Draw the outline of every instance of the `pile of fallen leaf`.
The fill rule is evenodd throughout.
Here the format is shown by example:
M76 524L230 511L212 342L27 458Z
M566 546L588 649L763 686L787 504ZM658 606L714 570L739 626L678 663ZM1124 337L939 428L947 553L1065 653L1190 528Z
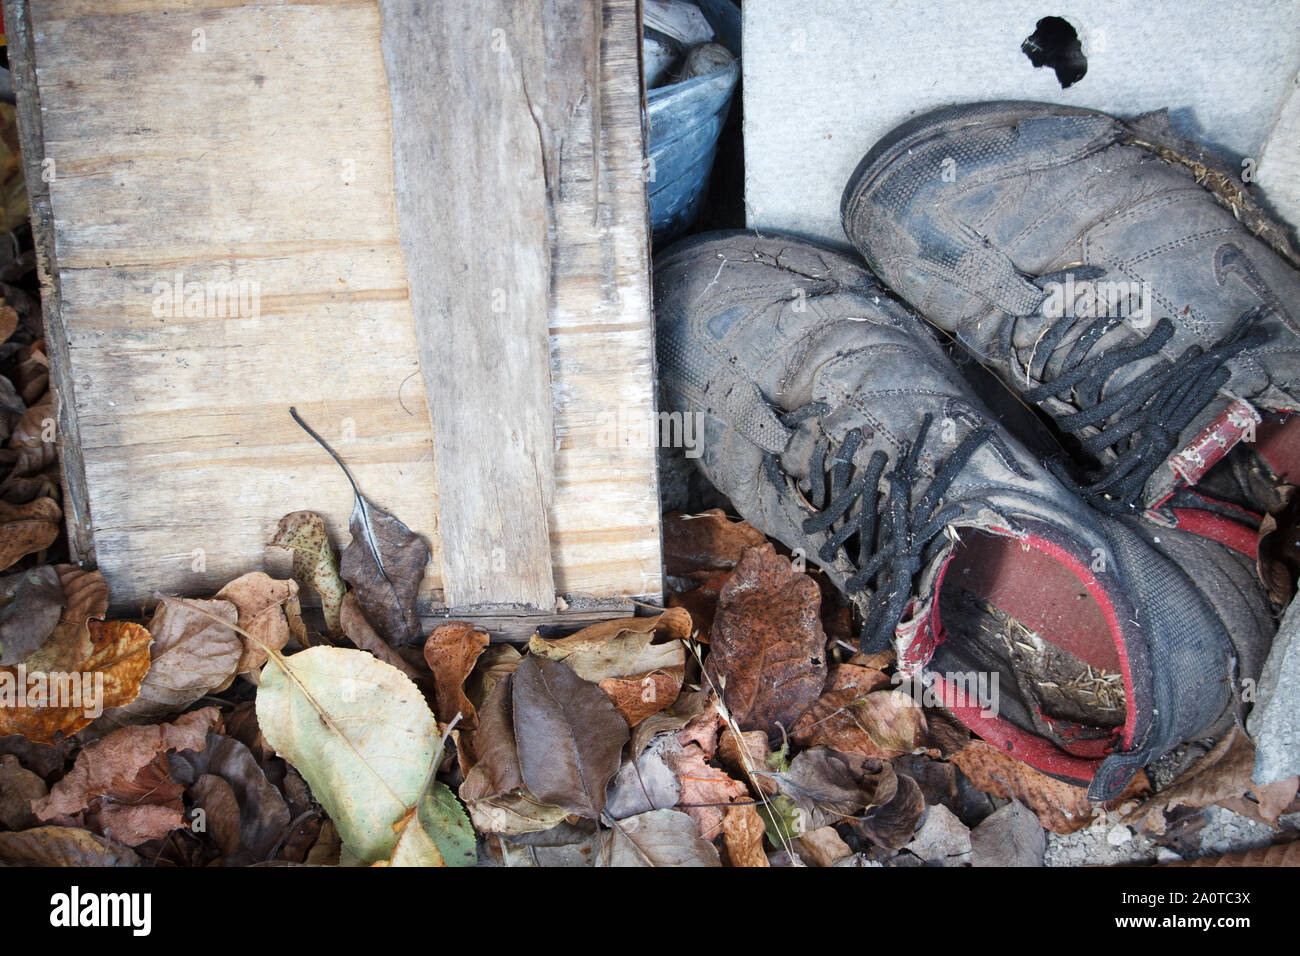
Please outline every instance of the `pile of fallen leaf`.
M1199 808L1215 803L1270 823L1295 804L1296 780L1257 789L1249 780L1253 748L1235 733L1159 794L1143 777L1115 804L1093 807L1081 789L1043 775L976 738L945 709L918 705L894 677L890 655L858 655L846 639L847 609L817 575L799 570L754 528L715 512L664 521L669 580L679 587L660 613L600 623L564 637L534 636L525 648L497 642L467 623L446 623L421 642L414 602L428 552L419 536L357 492L349 546L337 553L318 514L298 511L283 518L270 546L293 552L292 578L246 573L206 600L162 597L148 623L106 621L109 592L100 574L61 564L22 593L22 614L0 622L5 657L0 682L69 671L102 675L105 711L96 715L51 699L44 706L0 707L0 864L223 865L936 865L1042 863L1044 828L1064 834L1090 825L1130 824L1185 852L1196 832ZM304 593L316 594L320 607L303 614Z

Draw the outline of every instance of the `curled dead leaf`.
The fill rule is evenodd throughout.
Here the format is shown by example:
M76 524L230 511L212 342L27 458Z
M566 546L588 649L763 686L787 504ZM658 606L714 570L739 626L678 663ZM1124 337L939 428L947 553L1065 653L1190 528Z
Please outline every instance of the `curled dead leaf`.
M461 719L459 726L463 731L472 730L477 726L477 711L465 692L465 684L479 658L489 644L489 635L471 624L460 622L453 622L436 627L426 641L423 650L424 658L434 676L436 711L439 721L449 723L459 714Z
M670 575L685 576L708 576L711 572L730 569L738 563L744 550L751 547L763 547L767 542L763 534L743 520L731 521L720 508L690 516L676 511L665 515L663 523L664 556L667 571Z
M340 618L342 601L346 588L339 571L339 562L327 532L324 520L320 515L309 511L297 511L284 516L268 546L286 549L292 552L292 577L299 587L312 587L321 598L323 613L330 635L337 636L343 633Z
M778 555L770 544L745 550L730 580L722 591L711 634L711 650L705 662L706 672L741 729L763 730L776 739L794 726L820 695L827 676L824 633L819 619L820 593L814 580L794 570L789 560Z
M228 583L217 593L216 599L231 602L238 610L238 627L243 633L239 634L243 644L243 652L237 666L237 673L246 673L256 670L266 663L271 651L280 651L293 635L290 624L292 619L300 619L297 582L290 580L277 580L262 572L249 572Z

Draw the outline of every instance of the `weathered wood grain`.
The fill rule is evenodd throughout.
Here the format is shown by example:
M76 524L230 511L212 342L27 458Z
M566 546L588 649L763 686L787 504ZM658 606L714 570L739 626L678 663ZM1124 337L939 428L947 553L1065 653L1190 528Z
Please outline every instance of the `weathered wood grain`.
M42 162L45 157L43 119L36 90L32 38L27 17L27 0L5 0L3 6L9 67L16 98L19 137L29 201L50 366L50 379L57 405L57 427L65 521L72 561L94 563L94 546L79 428L75 413L74 389L68 353L68 342L62 319L60 283L54 264L54 232L49 193Z
M554 501L554 435L548 327L551 265L547 187L548 143L542 133L556 116L535 115L529 92L545 93L550 73L540 6L495 0L474 4L431 4L417 0L380 0L382 46L393 118L395 193L420 359L434 431L440 501L443 591L448 604L517 603L548 610L555 602L547 519Z
M391 120L376 0L245 4L224 0L49 0L29 7L6 0L29 22L45 155L56 163L49 194L54 237L51 274L59 281L71 390L59 393L74 422L63 441L79 430L95 556L110 583L116 608L137 607L159 590L200 595L263 563L263 547L282 514L304 508L321 512L342 546L352 499L344 477L287 415L293 404L348 461L369 497L428 537L434 556L421 593L432 607L443 603L433 430L424 392L394 199ZM581 103L561 157L549 318L554 490L548 530L555 592L593 598L657 594L661 588L654 451L647 443L605 439L609 418L650 416L653 382L635 0L607 0L602 65L601 163L592 163L589 103ZM180 273L185 281L249 281L260 287L258 315L157 314L155 288ZM593 165L599 168L601 206L591 208Z

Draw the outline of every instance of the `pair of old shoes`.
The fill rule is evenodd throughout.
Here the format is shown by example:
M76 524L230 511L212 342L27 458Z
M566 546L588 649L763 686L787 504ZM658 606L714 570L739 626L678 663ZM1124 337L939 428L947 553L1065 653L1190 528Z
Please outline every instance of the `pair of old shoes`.
M1224 171L1151 117L1130 123L1087 110L1031 103L990 103L941 110L904 124L866 154L841 201L844 230L865 261L791 237L738 232L697 236L667 250L655 261L654 288L662 406L702 425L701 468L749 522L822 568L859 612L865 650L894 646L902 672L922 678L979 735L1049 773L1089 784L1092 799L1112 799L1146 765L1186 741L1222 732L1239 709L1242 680L1257 676L1276 626L1256 569L1257 514L1250 483L1221 478L1251 471L1256 491L1290 469L1286 413L1300 405L1300 278L1283 235ZM1052 456L1037 453L988 410L921 317L1047 421L1059 446Z

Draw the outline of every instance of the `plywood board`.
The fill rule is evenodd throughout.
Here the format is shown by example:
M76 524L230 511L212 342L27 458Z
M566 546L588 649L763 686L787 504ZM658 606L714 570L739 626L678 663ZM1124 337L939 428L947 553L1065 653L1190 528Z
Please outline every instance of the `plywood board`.
M305 508L323 513L341 546L352 499L342 474L288 416L291 404L335 446L371 499L429 538L433 556L422 594L433 606L442 603L439 496L457 492L437 485L432 427L424 393L394 197L393 132L375 1L241 4L211 0L52 0L5 6L27 17L41 117L53 233L52 270L58 280L72 389L66 453L78 439L94 553L119 607L138 606L158 590L199 595L264 562L264 545L282 514ZM556 592L586 600L660 591L659 532L653 449L641 441L607 440L609 418L650 416L653 382L635 2L608 0L602 60L601 207L568 197L590 194L591 158L579 137L561 163L549 325L554 434L554 497L548 528ZM166 300L178 277L215 293L202 304ZM221 308L220 289L247 292L244 309Z

